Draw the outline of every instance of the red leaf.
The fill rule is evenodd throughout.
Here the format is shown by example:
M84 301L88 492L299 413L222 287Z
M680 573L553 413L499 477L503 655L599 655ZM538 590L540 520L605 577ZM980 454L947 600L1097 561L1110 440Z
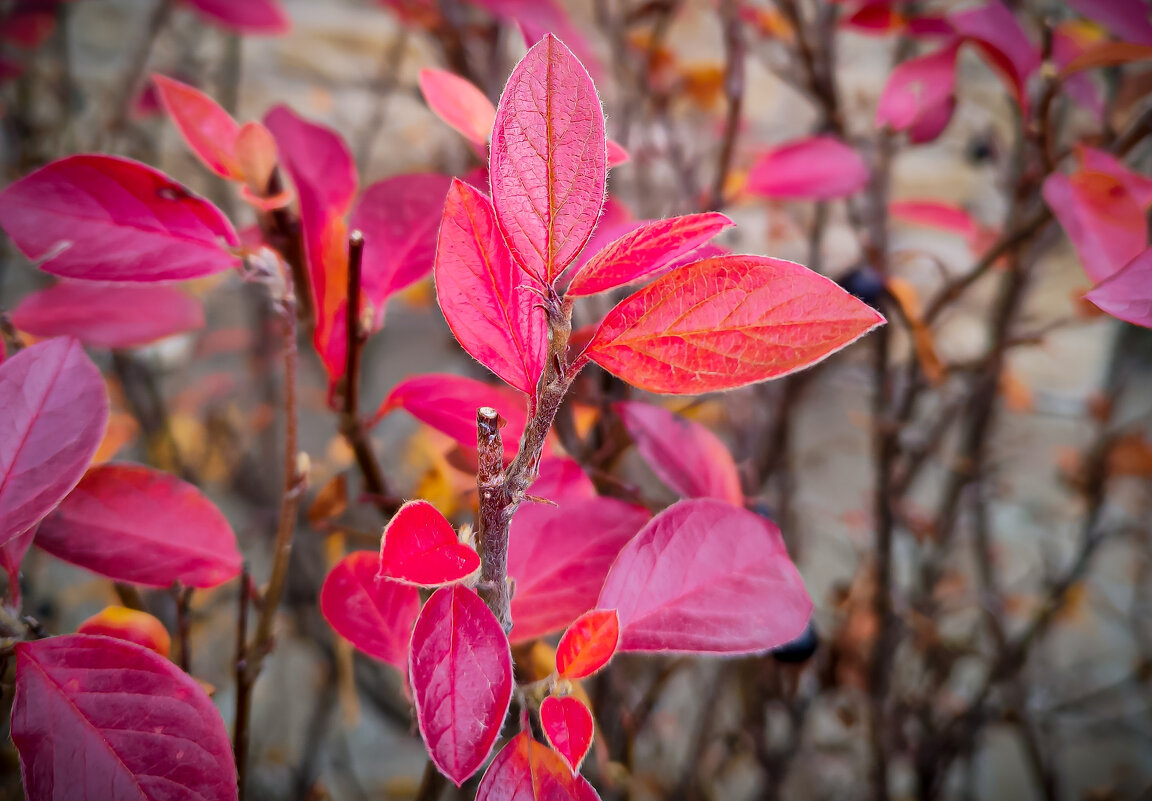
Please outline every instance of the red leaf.
M550 744L569 766L573 774L578 773L580 766L590 747L594 732L594 723L592 713L584 703L574 696L557 697L548 695L541 704L540 711L541 727Z
M335 131L304 119L285 106L277 106L266 114L264 123L275 138L282 164L296 188L305 250L317 315L314 343L332 382L336 381L345 370L345 316L347 288L347 229L345 221L356 193L358 181L354 162L345 142ZM306 288L297 287L297 292L306 292Z
M1040 66L1040 55L1038 49L1033 46L1010 10L998 0L991 0L985 5L948 15L948 19L957 34L975 44L994 69L1001 74L1014 98L1026 116L1028 111L1028 99L1025 85L1028 79Z
M206 588L216 586L240 574L241 560L232 529L219 509L195 487L166 473L142 466L124 463L110 463L91 468L54 513L42 521L35 544L56 557L117 581L165 588L177 580L186 586Z
M574 775L560 756L546 746L533 740L529 732L522 732L509 741L492 762L481 781L476 794L476 801L599 801L599 796L590 784L579 774Z
M365 238L362 268L362 290L376 310L376 326L383 323L384 304L388 298L428 274L433 266L440 215L452 180L448 176L436 174L410 174L392 177L366 187L351 215L350 228L361 231Z
M620 624L620 651L665 651L724 654L738 654L764 651L795 639L804 631L813 606L800 575L788 557L779 529L770 521L750 511L711 499L694 499L676 503L658 515L624 547L606 579L597 607L618 609Z
M160 74L153 74L152 79L164 107L173 120L189 148L211 170L221 177L236 180L243 180L244 176L236 158L236 142L240 128L234 119L212 99L198 89Z
M892 8L887 0L880 0L876 2L867 2L842 21L842 26L852 29L864 34L883 35L897 32L905 28L906 20L902 15Z
M1086 298L1107 313L1119 319L1152 329L1152 249L1146 249L1124 267L1109 277L1087 293Z
M26 297L12 313L12 320L19 329L38 337L73 336L91 347L124 348L146 344L165 337L204 327L202 303L174 287L141 285L111 285L76 282L64 282Z
M556 654L556 669L560 678L572 680L584 678L593 674L605 666L615 653L619 642L619 621L616 610L592 610L582 615L568 627L558 644Z
M542 476L530 489L531 493L554 501L560 505L524 504L516 513L510 526L508 573L517 581L511 607L514 624L510 637L514 643L525 642L561 629L594 606L605 576L621 549L650 518L647 510L616 499L596 496L583 482L572 483L569 476L561 480L559 474L569 473L568 460L550 460L541 467Z
M1142 0L1069 0L1068 5L1084 16L1100 23L1120 39L1146 45L1152 45L1152 24L1147 3Z
M419 84L425 100L436 115L470 141L482 147L486 147L492 131L496 111L495 107L483 92L469 81L450 72L434 68L425 68L419 72Z
M690 498L711 497L740 506L744 501L739 472L730 452L721 440L705 427L657 406L640 402L620 402L615 408L645 461L662 481L682 497Z
M790 373L820 361L885 321L881 315L827 279L795 263L764 257L740 255L711 258L679 269L633 294L608 313L585 352L593 361L636 387L653 392L691 394L734 388Z
M0 364L0 494L0 546L31 529L77 485L103 438L109 415L107 394L101 375L74 339L55 339L26 348Z
M445 203L436 252L435 280L438 300L445 319L459 343L471 355L516 389L532 396L543 370L547 349L547 325L539 294L528 287L529 278L516 265L501 236L490 201L481 193L459 180L454 180Z
M858 152L832 136L817 136L786 143L774 148L760 157L749 173L747 187L749 191L769 197L799 199L830 199L852 195L866 185L869 177L868 169Z
M237 778L228 737L221 715L195 680L164 658L140 646L106 637L76 634L16 644L16 683L12 714L12 737L20 756L24 789L29 801L161 801L174 798L195 798L204 801L230 801L237 798Z
M20 250L45 271L67 277L102 281L147 282L184 280L223 271L237 263L237 258L226 249L240 244L231 224L217 208L157 170L128 159L103 155L78 155L55 161L21 179L0 193L0 224Z
M890 74L879 100L874 124L879 128L887 126L895 131L912 131L912 141L920 143L930 141L943 131L951 117L954 101L956 62L960 41L956 39L938 51L902 62Z
M397 384L385 399L375 416L373 424L394 409L403 408L423 423L448 436L466 448L476 449L476 411L482 406L494 407L507 422L502 432L506 458L515 457L527 417L524 399L511 391L473 379L449 374L416 375Z
M383 533L381 541L379 576L419 586L430 587L461 581L476 572L480 566L479 556L472 548L460 542L451 524L431 503L423 500L406 502L390 520Z
M607 163L603 113L595 87L585 68L563 43L550 34L533 46L512 73L498 106L490 151L490 178L496 215L513 256L529 273L550 284L582 250L594 229L605 198Z
M120 606L109 606L82 622L77 628L77 634L101 635L133 643L156 653L161 657L168 658L171 650L171 638L167 630L160 621L149 613Z
M291 26L288 18L275 0L185 0L207 19L227 29L249 34L275 35L286 33Z
M1144 249L1148 240L1147 220L1140 205L1122 181L1113 175L1095 170L1081 170L1070 176L1055 172L1045 180L1042 192L1044 198L1072 242L1086 274L1096 283L1103 281L1118 271Z
M336 632L360 651L394 666L403 672L407 669L409 646L413 626L420 609L419 591L415 588L393 581L378 578L380 559L375 551L355 551L337 563L328 574L321 589L319 601L322 614Z
M411 683L419 727L431 758L438 768L458 786L476 772L488 757L498 735L509 706L513 687L511 654L506 636L498 620L474 591L460 585L438 589L426 602L416 622L412 637L410 668Z
M575 275L566 292L569 296L590 295L611 290L638 281L657 277L670 270L678 258L695 249L734 223L725 214L710 212L660 220L644 225L617 239L591 258Z

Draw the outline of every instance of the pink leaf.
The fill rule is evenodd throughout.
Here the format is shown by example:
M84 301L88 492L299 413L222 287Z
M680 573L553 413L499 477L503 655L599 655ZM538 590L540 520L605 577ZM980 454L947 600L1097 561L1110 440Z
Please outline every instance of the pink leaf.
M1076 145L1076 153L1082 169L1101 172L1111 176L1121 183L1141 208L1147 209L1152 203L1152 179L1129 170L1120 160L1105 151L1083 145Z
M204 324L203 308L198 300L173 287L140 285L108 285L77 282L64 282L28 296L12 313L12 320L19 329L38 337L73 336L92 347L123 348L141 345L172 335L202 328Z
M168 660L139 645L107 637L75 634L16 644L16 683L12 714L12 739L19 752L24 789L29 801L159 801L176 798L195 798L204 801L231 801L237 798L237 778L227 732L219 712L197 682Z
M892 217L903 222L935 228L964 236L970 236L975 232L977 225L968 212L954 204L928 199L913 199L909 200L891 201L888 208Z
M291 26L288 18L275 0L185 0L207 19L227 29L248 34L273 35L286 33Z
M817 136L786 143L778 146L761 156L751 169L748 178L748 190L757 194L775 198L823 200L851 195L862 189L868 182L870 172L858 152L832 136Z
M619 143L611 139L607 139L606 145L607 149L607 166L611 168L631 161L631 156L627 150Z
M594 723L592 713L584 703L574 696L557 697L548 695L542 702L540 708L540 717L541 727L550 744L569 766L573 774L577 773L590 747L594 733Z
M50 163L0 192L0 224L20 250L45 271L67 277L101 281L146 282L183 280L219 272L235 265L238 259L227 249L240 244L233 226L217 208L162 173L136 161L105 155L76 155Z
M0 364L0 484L0 546L8 543L33 527L76 486L100 444L110 415L107 394L101 375L74 339L55 339L26 348Z
M1113 275L1144 249L1148 240L1147 222L1143 210L1122 181L1110 174L1094 170L1082 170L1070 176L1055 172L1045 180L1042 192L1044 198L1072 241L1087 277L1098 283Z
M599 801L599 796L583 776L573 774L569 767L556 752L535 741L528 732L522 732L509 741L492 762L481 781L476 794L476 801Z
M264 123L276 140L282 164L294 184L298 198L304 245L317 316L314 343L332 381L339 379L345 368L345 317L347 286L347 229L345 221L356 193L358 181L354 162L345 142L335 131L304 119L285 106L277 106L266 114ZM304 293L308 288L297 287L297 293Z
M592 610L582 615L569 626L557 645L555 662L557 675L561 678L571 680L584 678L595 673L605 666L616 652L619 642L619 621L616 610Z
M432 270L440 215L452 180L446 176L437 174L407 174L393 177L373 184L365 189L351 215L349 228L360 230L365 236L362 285L364 293L377 310L377 326L383 322L383 305L388 298L427 275Z
M1026 81L1040 66L1040 52L1031 43L1010 10L998 0L991 0L987 4L948 15L948 19L957 34L976 45L984 56L1005 80L1012 95L1027 117L1028 107Z
M593 76L599 76L601 69L595 50L584 35L572 22L563 4L555 0L470 0L475 4L484 8L494 15L519 26L527 46L531 47L541 40L546 34L551 33L567 44Z
M448 436L466 448L476 449L476 411L482 406L494 407L508 423L502 431L506 457L514 457L527 419L524 397L502 388L473 379L447 374L427 374L409 378L396 385L383 402L375 417L374 423L394 409L403 408L423 423Z
M221 177L236 180L243 180L243 173L236 159L236 142L240 128L234 119L212 99L194 87L160 74L153 74L152 79L164 107L193 153L211 170Z
M620 402L615 408L645 461L665 484L685 498L712 497L739 506L745 503L738 469L727 447L707 428L657 406L639 402Z
M1119 319L1148 328L1152 328L1152 249L1146 249L1125 266L1092 289L1085 297L1105 312Z
M954 101L956 62L960 41L954 40L938 51L902 62L891 73L885 85L878 104L875 120L876 127L888 127L895 131L913 131L915 142L929 142L944 129L951 117Z
M621 630L620 650L734 654L761 652L793 640L804 631L813 606L799 573L788 557L779 529L770 521L752 512L712 499L694 499L676 503L658 515L624 547L608 575L597 606L618 610Z
M695 249L734 223L725 214L711 212L655 221L636 229L614 241L590 259L576 274L566 292L570 296L590 295L621 287L640 280L655 278L667 272L679 257Z
M495 213L512 254L525 269L544 283L551 283L580 252L591 235L605 199L607 164L604 117L596 90L586 70L563 43L550 34L533 46L511 75L498 107L490 152L490 176Z
M406 671L412 629L420 607L419 593L416 588L393 581L378 578L380 560L377 552L355 551L337 563L328 574L321 589L319 603L322 614L336 632L360 651L394 666L401 671Z
M448 71L426 67L419 72L419 84L425 100L436 115L470 141L479 146L486 147L492 131L496 111L495 107L479 88L467 80Z
M1096 41L1093 37L1084 35L1085 28L1094 26L1078 21L1065 21L1054 28L1052 43L1052 60L1062 72L1080 56L1089 50ZM1064 76L1062 80L1062 89L1075 104L1091 113L1097 122L1101 121L1104 113L1104 100L1098 87L1090 75L1079 73Z
M110 463L91 468L58 508L41 523L35 545L61 559L117 581L164 588L177 581L189 587L212 588L239 575L242 561L232 529L221 511L195 487L166 473L143 466L124 463Z
M499 231L491 204L485 196L461 181L455 180L445 203L436 252L435 280L438 300L445 319L459 343L471 355L516 389L532 396L543 370L547 347L547 325L539 294L527 286L529 279L515 264Z
M460 542L451 524L431 503L423 500L406 502L390 520L382 535L380 553L379 576L419 586L430 587L461 581L478 571L480 566L479 556L472 548Z
M1152 46L1152 21L1150 21L1149 7L1145 0L1069 0L1068 5L1084 16L1100 23L1121 40Z
M827 279L795 263L765 257L740 255L717 257L680 268L633 294L608 313L584 354L637 388L663 393L694 394L734 388L790 373L818 362L884 322L881 315Z
M526 642L564 628L579 616L593 607L609 568L622 548L649 519L647 510L616 499L589 495L583 482L572 482L568 461L554 460L542 467L542 477L530 489L531 493L555 501L559 506L529 503L520 507L511 522L507 572L517 581L511 608L514 623L511 636L514 643Z
M460 585L438 589L426 602L416 622L412 637L410 665L410 677L419 728L432 760L440 770L458 786L476 772L488 757L498 735L509 706L513 687L512 664L508 641L498 620L474 591Z

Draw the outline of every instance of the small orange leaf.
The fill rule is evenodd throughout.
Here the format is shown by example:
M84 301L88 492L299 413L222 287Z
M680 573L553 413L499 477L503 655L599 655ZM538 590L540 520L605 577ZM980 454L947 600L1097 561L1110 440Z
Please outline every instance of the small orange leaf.
M1005 369L1001 376L1000 391L1006 407L1010 410L1016 412L1027 412L1034 409L1034 396L1032 390L1015 371Z
M158 619L147 613L120 606L109 606L81 623L76 631L81 634L102 635L134 643L149 649L168 659L171 648L171 638L165 627Z
M308 522L315 528L322 528L325 521L338 517L346 511L348 504L346 473L339 473L331 478L321 487L307 512Z
M1082 71L1095 68L1117 66L1134 62L1152 60L1152 46L1122 41L1103 41L1089 46L1061 70L1060 77L1065 78Z
M945 368L936 351L934 337L930 328L923 322L921 305L918 293L913 285L907 281L898 277L892 277L887 280L887 290L901 307L908 320L913 336L913 343L921 368L931 384L938 385L945 375Z

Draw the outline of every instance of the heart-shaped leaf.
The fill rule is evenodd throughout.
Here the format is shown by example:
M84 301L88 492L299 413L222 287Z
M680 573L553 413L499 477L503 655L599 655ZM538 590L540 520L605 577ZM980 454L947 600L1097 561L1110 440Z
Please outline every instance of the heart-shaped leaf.
M171 638L167 630L160 621L149 613L120 606L109 606L87 619L77 626L77 634L101 635L137 644L152 651L165 658L169 658L171 647Z
M109 416L107 393L101 375L74 339L59 338L28 347L0 364L0 477L0 547L25 533L46 515L76 486L101 443Z
M223 178L235 180L244 180L244 175L236 159L236 143L240 127L230 114L204 93L193 87L163 75L155 73L152 78L161 101L192 152L212 171Z
M425 68L420 71L418 79L421 91L431 110L445 122L473 143L481 147L486 147L492 131L496 111L495 107L479 88L467 80L447 71L433 68Z
M600 801L595 789L582 776L573 774L569 767L555 751L534 740L528 732L522 732L509 741L492 762L481 781L476 794L476 801Z
M776 377L807 367L844 347L884 321L882 316L828 279L797 264L767 257L738 255L713 258L683 267L643 288L612 309L600 325L584 355L637 388L660 393L695 394L738 387Z
M38 337L72 336L91 347L124 348L146 344L168 336L202 328L204 324L203 308L199 301L174 287L167 286L94 284L81 282L64 282L27 296L12 313L12 320L19 329Z
M861 190L868 182L869 172L864 160L857 151L832 136L818 136L790 142L777 146L760 157L749 172L747 186L749 191L772 198L823 200L848 196Z
M107 637L75 634L16 644L16 683L11 726L12 739L19 753L25 792L29 801L164 801L175 798L195 798L204 801L234 801L237 797L237 778L228 737L221 715L197 682L166 659L139 645Z
M556 669L560 678L575 680L594 674L607 664L615 653L619 642L619 621L616 610L596 609L585 613L571 624L560 639L556 652Z
M436 252L435 282L438 300L445 319L459 343L471 355L514 388L533 396L543 370L547 347L547 325L539 293L528 286L529 278L516 266L499 230L491 203L484 195L457 179L452 185L445 203Z
M166 473L136 464L112 463L92 467L52 515L42 521L35 544L56 557L117 581L164 588L177 581L189 587L214 587L240 574L242 560L232 528L220 510L195 487Z
M239 259L227 249L240 244L233 226L219 209L162 173L136 161L107 155L78 155L55 161L24 177L0 193L0 224L20 250L47 272L66 277L100 281L137 282L177 281L207 275L233 267Z
M605 581L596 607L618 611L620 626L620 650L726 654L756 653L787 643L803 633L813 606L800 575L788 557L779 529L768 520L752 512L711 498L680 501L659 514L623 548Z
M669 270L680 256L690 252L734 223L725 215L713 212L655 221L644 225L620 237L591 258L576 274L565 294L572 296L590 295L611 290L640 280L654 278Z
M594 723L592 713L584 703L574 696L557 697L549 696L542 701L540 709L540 719L541 727L551 746L567 763L573 774L577 773L591 745L594 732Z
M583 249L596 225L605 197L607 162L604 117L597 92L585 68L563 43L548 33L531 48L512 73L499 102L490 149L490 179L496 216L512 253L521 266L544 283L551 283Z
M350 554L334 566L327 576L321 589L319 602L322 614L336 632L360 651L406 672L412 629L420 608L419 591L414 587L378 577L380 562L377 552L357 551Z
M730 452L721 440L705 427L660 407L640 402L620 402L614 407L644 459L660 479L683 498L712 497L741 506L744 501L739 472Z
M459 786L479 769L490 753L509 707L513 686L511 655L507 638L498 620L474 591L460 585L438 589L424 605L413 629L410 662L410 677L419 727L432 760L441 771Z
M480 566L479 556L472 548L460 542L451 524L432 504L422 500L406 502L390 520L383 533L380 552L379 576L419 586L430 587L461 581L476 572Z

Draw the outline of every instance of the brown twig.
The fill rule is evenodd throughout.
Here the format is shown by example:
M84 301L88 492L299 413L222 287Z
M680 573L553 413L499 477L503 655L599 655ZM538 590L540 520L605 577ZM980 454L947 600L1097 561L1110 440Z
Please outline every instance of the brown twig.
M477 484L478 491L477 538L481 560L480 594L508 632L512 624L510 609L511 593L507 573L508 526L505 520L503 457L504 452L500 428L503 422L496 410L490 407L481 407L477 412L477 439L478 461Z
M250 565L245 561L242 567L237 600L237 617L234 670L237 688L236 693L235 716L233 736L233 751L237 770L239 797L242 801L246 794L247 759L249 736L249 718L251 707L249 699L251 685L247 679L248 673L247 655L248 605L250 590Z
M725 200L725 190L733 159L742 111L745 86L745 51L742 31L743 25L736 0L723 0L720 11L724 27L725 67L724 88L727 107L722 144L718 159L716 174L710 197L704 210L717 210L723 207Z
M157 38L165 26L175 6L175 0L158 0L147 23L145 34L135 52L120 86L121 93L112 106L113 113L107 125L107 130L111 133L117 133L122 129L129 116L135 94L139 87Z
M176 583L173 588L176 604L176 627L178 654L177 664L186 673L190 673L191 663L190 631L191 627L191 602L195 587L183 587Z

